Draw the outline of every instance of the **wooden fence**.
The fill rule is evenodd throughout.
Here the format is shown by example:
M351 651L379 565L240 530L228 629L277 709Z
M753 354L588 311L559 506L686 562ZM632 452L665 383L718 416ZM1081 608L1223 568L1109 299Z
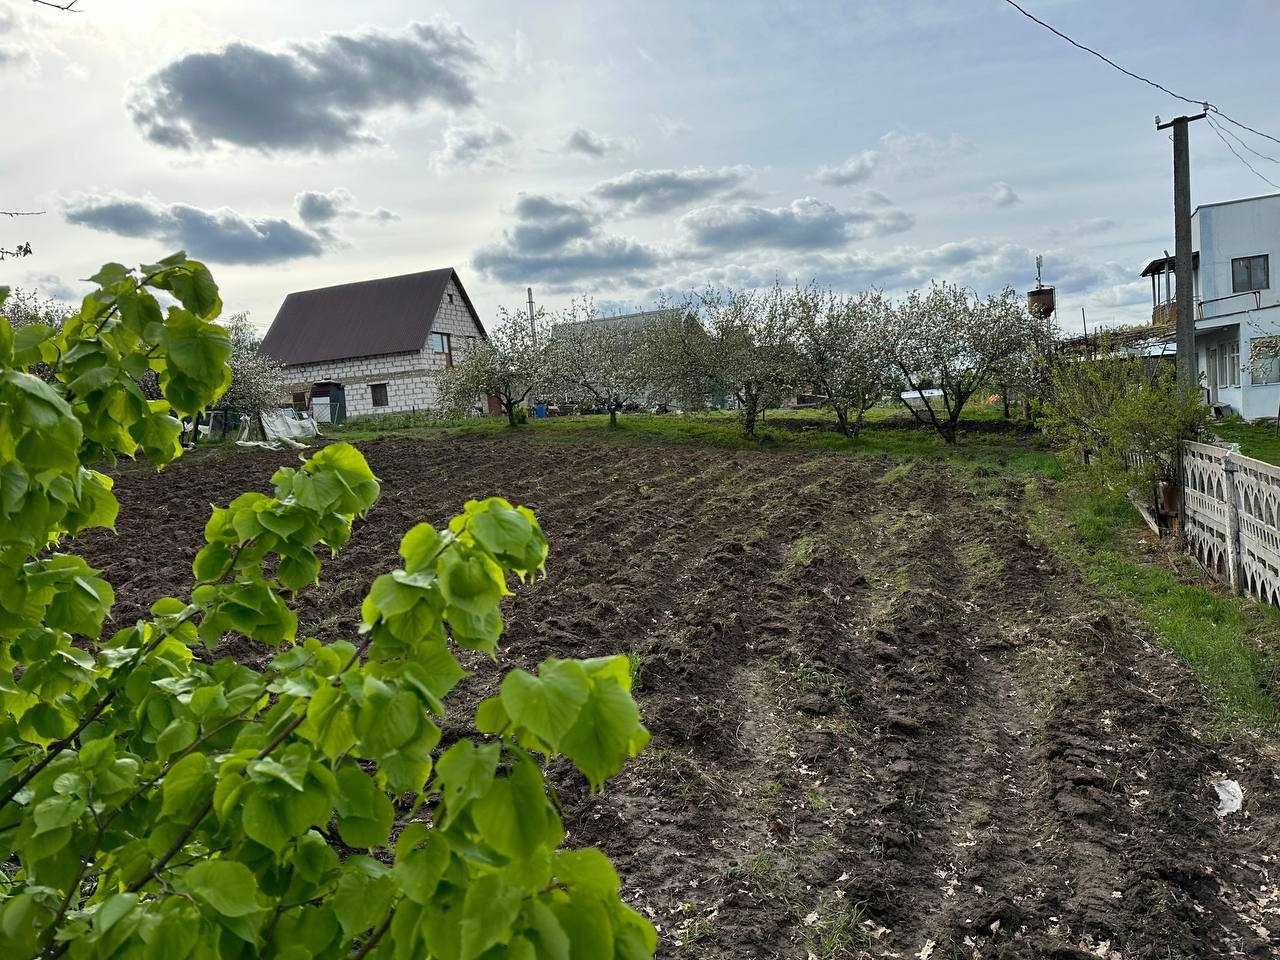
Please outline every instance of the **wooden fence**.
M1185 441L1182 456L1184 529L1188 549L1210 574L1239 592L1280 607L1280 468L1220 447Z

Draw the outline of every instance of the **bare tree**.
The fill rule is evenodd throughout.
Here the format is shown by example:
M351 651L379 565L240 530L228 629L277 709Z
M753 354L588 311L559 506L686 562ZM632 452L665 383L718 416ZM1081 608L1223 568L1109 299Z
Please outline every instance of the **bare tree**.
M946 283L934 283L927 293L913 291L897 303L893 312L891 351L894 364L909 390L921 397L926 415L920 418L933 426L948 444L955 444L962 411L974 393L1024 366L1041 338L1038 322L1032 318L1014 289L1009 288L983 299L970 289ZM941 394L932 400L924 391L926 383L931 383Z
M504 307L497 323L486 340L480 340L460 362L445 370L440 379L440 392L444 408L460 412L473 411L487 397L498 397L511 426L517 426L517 409L532 395L555 388L558 378L554 351L550 348L545 313L540 307L531 320L527 311L508 312Z
M836 415L839 431L846 436L857 435L866 413L884 394L888 388L891 362L888 347L887 320L890 310L880 292L864 292L850 297L808 288L796 290L797 342L802 374L823 396Z

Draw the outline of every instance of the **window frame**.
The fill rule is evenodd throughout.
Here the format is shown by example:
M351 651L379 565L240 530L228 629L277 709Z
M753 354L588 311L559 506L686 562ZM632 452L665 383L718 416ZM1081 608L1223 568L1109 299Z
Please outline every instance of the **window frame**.
M452 367L454 364L453 358L452 339L451 333L434 331L429 335L433 355L445 357L445 367ZM436 344L436 338L439 338L441 344L444 349L437 349Z
M371 397L371 406L376 408L389 406L388 382L370 383Z
M1265 253L1232 258L1231 262L1232 284L1233 293L1238 294L1270 289L1269 255ZM1261 272L1263 281L1261 285L1255 285L1255 262L1261 264ZM1240 286L1237 279L1237 265L1243 266L1246 286Z

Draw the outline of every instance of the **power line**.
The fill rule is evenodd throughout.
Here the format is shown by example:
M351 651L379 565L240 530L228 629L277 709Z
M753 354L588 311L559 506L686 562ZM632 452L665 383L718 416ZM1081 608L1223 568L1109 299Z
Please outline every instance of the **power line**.
M1257 157L1275 163L1280 163L1280 159L1260 152L1251 146L1237 134L1233 131L1225 127L1221 127L1222 132L1236 141L1238 144Z
M1271 180L1262 174L1246 160L1224 136L1218 125L1213 122L1212 116L1205 116L1209 121L1210 126L1235 157L1261 180L1280 191L1280 184Z
M1121 73L1161 91L1170 96L1187 103L1200 106L1208 113L1212 113L1231 124L1265 139L1280 144L1280 138L1257 129L1228 115L1212 103L1202 98L1193 98L1182 95L1147 77L1129 70L1100 52L1076 40L1030 12L1014 0L1004 0L1011 6L1024 16L1075 47L1096 57Z
M1096 57L1115 69L1134 79L1138 80L1182 101L1207 108L1213 106L1202 100L1190 98L1177 93L1157 82L1127 69L1093 48L1078 42L1048 23L1040 19L1013 0L1004 0L1023 15L1077 48Z

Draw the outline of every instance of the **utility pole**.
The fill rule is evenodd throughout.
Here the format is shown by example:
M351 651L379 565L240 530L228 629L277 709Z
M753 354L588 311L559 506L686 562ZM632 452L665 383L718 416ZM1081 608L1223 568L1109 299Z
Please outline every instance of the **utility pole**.
M530 325L532 342L534 347L537 348L537 333L534 312L534 303L531 285L527 290L528 313Z
M1085 307L1082 305L1081 310L1083 333L1087 341L1088 334L1087 319L1086 321Z
M1206 112L1193 116L1179 116L1166 123L1161 123L1157 115L1156 130L1172 128L1175 246L1175 260L1177 319L1177 345L1176 364L1177 378L1180 385L1198 387L1198 379L1195 349L1195 320L1192 257L1189 138L1188 122L1205 118Z

